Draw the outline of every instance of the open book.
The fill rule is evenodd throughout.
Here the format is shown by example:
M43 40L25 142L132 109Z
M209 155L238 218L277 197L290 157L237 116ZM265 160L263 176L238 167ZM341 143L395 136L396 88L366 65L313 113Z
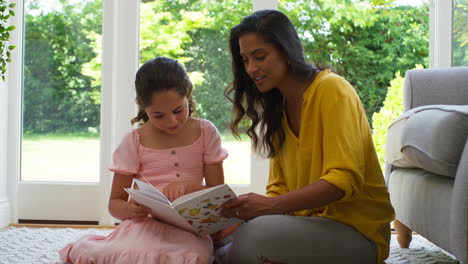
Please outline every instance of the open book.
M158 189L152 185L134 178L135 183L138 185L139 189L129 188L125 189L130 196L140 204L144 205L150 208L154 218L167 223L199 235L204 235L213 233L225 228L235 223L244 221L236 218L227 218L220 215L220 206L226 201L237 197L228 184L224 184L184 195L171 202Z

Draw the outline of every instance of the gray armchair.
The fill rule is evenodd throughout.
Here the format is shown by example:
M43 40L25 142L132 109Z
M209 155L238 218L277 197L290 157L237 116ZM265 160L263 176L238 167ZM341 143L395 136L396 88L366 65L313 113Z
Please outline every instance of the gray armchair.
M455 67L453 68L427 69L410 70L406 73L404 85L404 113L388 127L385 162L385 175L392 203L396 212L396 219L394 223L400 248L410 246L412 230L455 256L462 264L468 264L468 74L468 67Z

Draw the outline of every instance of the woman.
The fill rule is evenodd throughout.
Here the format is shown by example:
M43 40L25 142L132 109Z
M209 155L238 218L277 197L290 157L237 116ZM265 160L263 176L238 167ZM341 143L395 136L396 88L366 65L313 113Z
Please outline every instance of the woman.
M239 123L246 118L252 122L247 131L255 150L267 154L270 159L269 183L266 187L266 196L250 193L224 204L223 213L227 216L250 220L239 227L234 234L228 257L230 263L264 263L268 262L293 263L383 263L389 253L390 223L395 216L373 144L369 125L359 97L353 88L346 80L327 69L322 70L305 62L302 46L295 29L290 20L281 12L274 10L262 10L245 17L240 24L230 30L230 44L234 81L226 92L232 101L235 115L231 128L234 134L238 134Z

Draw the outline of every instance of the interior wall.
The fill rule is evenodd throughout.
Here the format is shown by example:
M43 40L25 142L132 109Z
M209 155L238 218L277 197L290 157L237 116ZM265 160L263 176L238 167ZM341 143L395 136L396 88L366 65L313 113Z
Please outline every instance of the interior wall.
M4 82L0 80L0 228L7 226L10 222L10 202L8 198L7 191L7 138L8 116L8 93L7 86Z

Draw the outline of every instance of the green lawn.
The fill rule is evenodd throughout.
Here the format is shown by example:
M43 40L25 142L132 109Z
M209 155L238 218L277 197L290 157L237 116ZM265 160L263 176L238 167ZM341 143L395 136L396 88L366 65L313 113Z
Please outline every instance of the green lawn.
M22 158L21 162L22 176L22 180L29 181L58 181L81 182L97 182L99 178L99 134L49 134L47 135L25 135L22 144ZM229 157L223 162L226 182L232 184L246 184L249 182L250 160L250 144L248 139L244 138L240 141L235 139L231 134L222 135L223 145L229 152Z

